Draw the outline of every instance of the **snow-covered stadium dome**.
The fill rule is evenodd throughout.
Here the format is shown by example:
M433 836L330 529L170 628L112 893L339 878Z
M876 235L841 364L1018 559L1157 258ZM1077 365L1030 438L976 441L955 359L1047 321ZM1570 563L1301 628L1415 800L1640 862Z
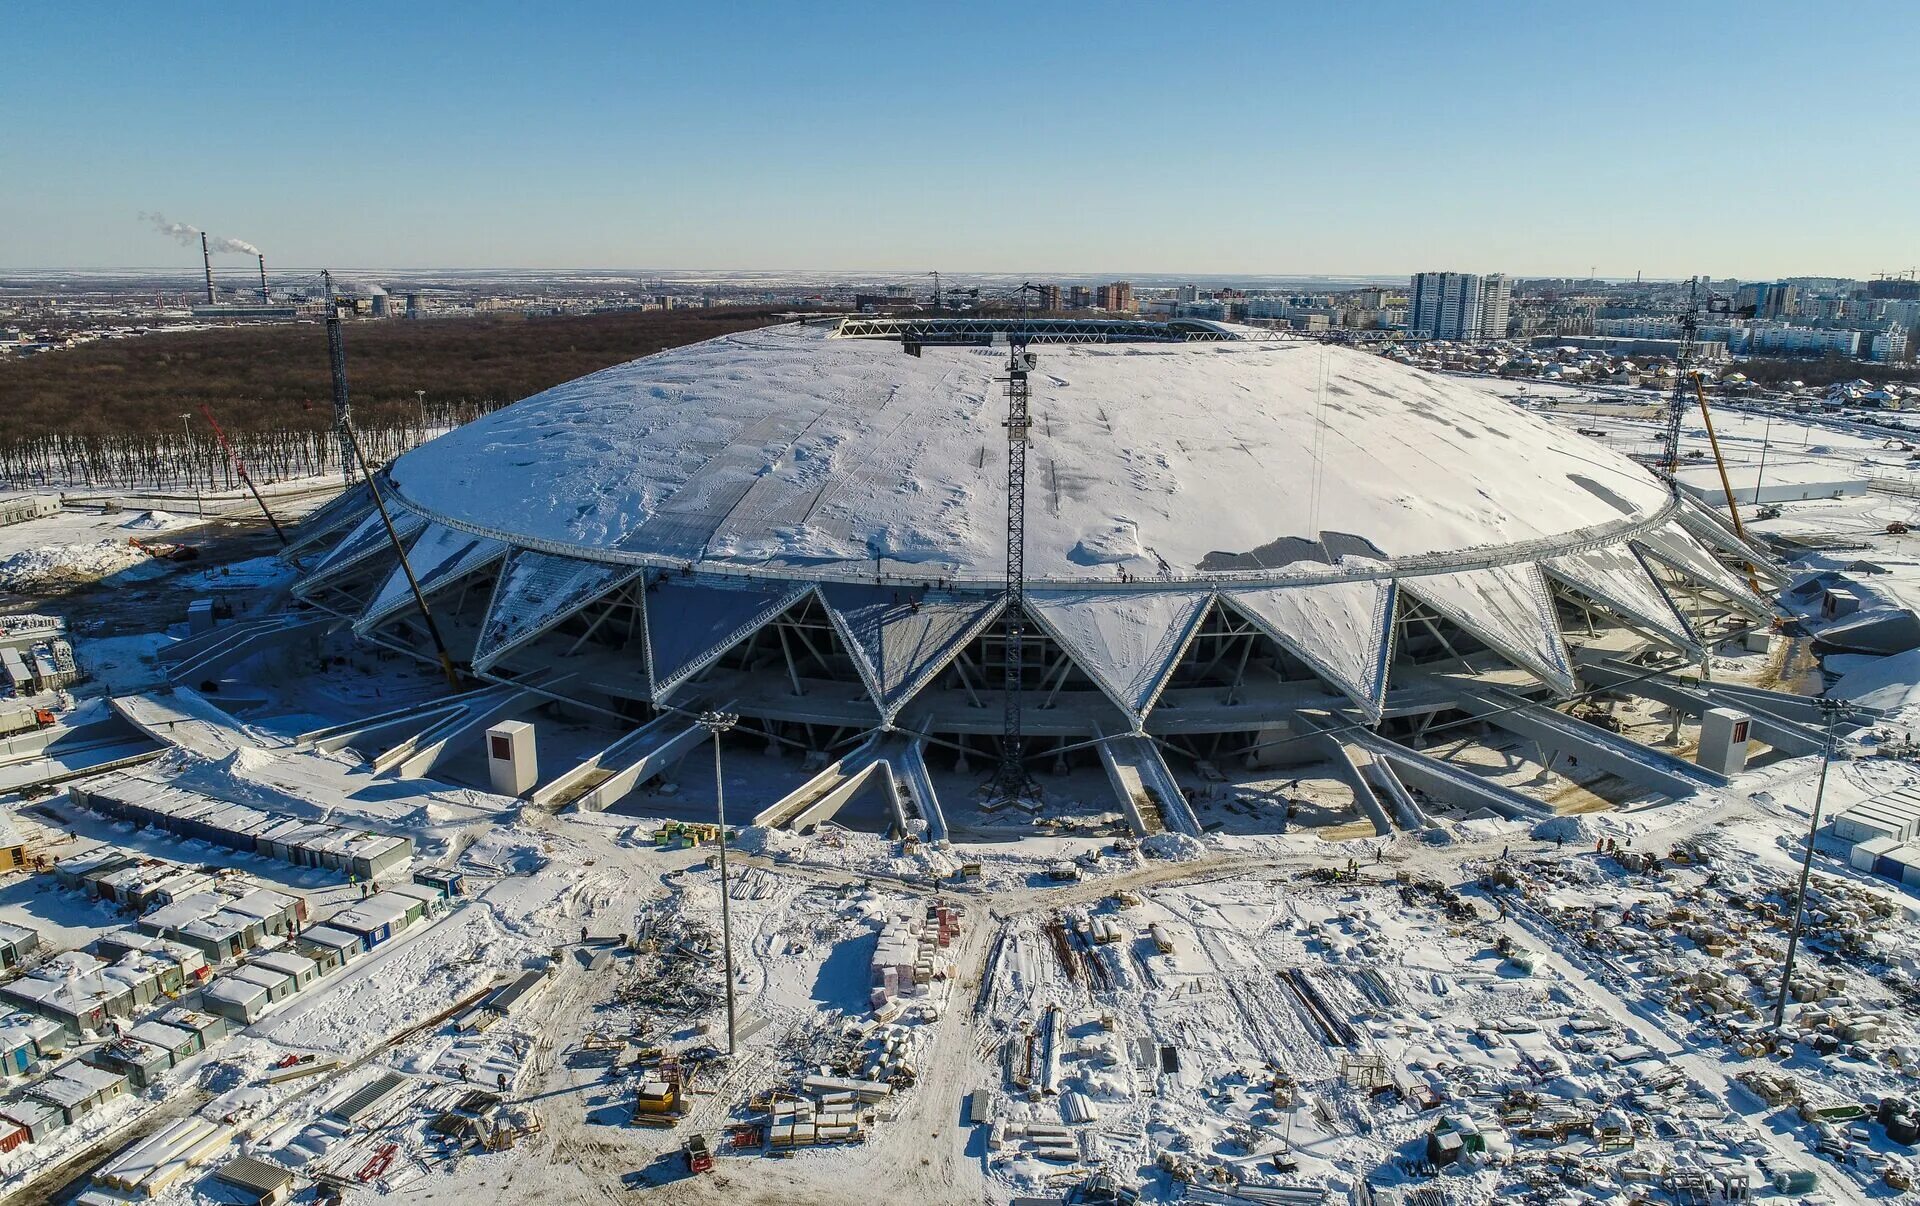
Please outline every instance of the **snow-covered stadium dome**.
M1025 727L1039 754L1103 735L1148 732L1206 757L1221 735L1273 733L1324 715L1387 721L1462 676L1533 695L1576 691L1583 645L1698 651L1704 625L1768 607L1727 564L1750 556L1724 527L1633 461L1459 379L1435 376L1360 352L1216 323L1033 322L1032 429L1027 493ZM415 573L454 654L477 675L624 712L724 706L825 749L868 730L904 729L988 753L1001 726L1006 480L1004 320L853 320L763 328L657 354L562 385L485 417L397 459L382 487ZM301 527L294 551L307 561L295 596L346 621L364 638L416 655L429 648L417 606L365 488L346 493Z

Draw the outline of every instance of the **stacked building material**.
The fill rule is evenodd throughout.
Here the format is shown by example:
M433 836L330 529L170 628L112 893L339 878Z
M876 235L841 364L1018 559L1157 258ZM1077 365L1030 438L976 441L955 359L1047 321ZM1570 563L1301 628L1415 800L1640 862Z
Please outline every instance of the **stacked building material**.
M131 1147L100 1168L93 1177L97 1184L151 1197L160 1194L196 1166L212 1159L224 1152L234 1133L233 1126L213 1123L197 1116L179 1121Z
M936 979L944 978L948 972L948 962L943 953L958 933L958 922L953 910L947 906L929 906L923 920L901 915L892 917L883 925L872 961L871 1005L878 1012L897 999L923 996Z

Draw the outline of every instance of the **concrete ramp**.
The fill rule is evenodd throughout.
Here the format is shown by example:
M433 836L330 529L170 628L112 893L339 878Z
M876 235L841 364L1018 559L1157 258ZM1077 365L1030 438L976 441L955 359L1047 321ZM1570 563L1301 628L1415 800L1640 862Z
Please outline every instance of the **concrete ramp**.
M279 614L238 620L180 640L157 651L155 656L159 662L170 665L201 655L213 647L244 633L280 627L300 617L289 614Z
M1389 819L1389 809L1404 829L1419 829L1432 823L1386 764L1369 749L1349 740L1333 719L1302 715L1303 721L1324 728L1319 735L1321 746L1353 790L1358 808L1374 824L1377 835L1392 833L1393 823Z
M325 727L298 734L292 748L297 752L313 751L335 752L383 732L409 729L416 731L461 709L480 697L492 696L502 688L487 686L479 689L401 707L358 720Z
M1102 739L1095 744L1123 811L1136 834L1143 836L1169 829L1196 838L1202 834L1198 820L1154 742L1146 736L1132 734Z
M1435 827L1436 823L1430 818L1395 772L1391 763L1383 759L1373 758L1365 768L1365 772L1392 807L1394 814L1402 826L1410 830Z
M1323 733L1320 744L1353 791L1357 808L1374 824L1376 834L1384 835L1390 833L1393 827L1381 802L1375 792L1370 772L1373 768L1374 758L1368 751L1341 741L1335 733Z
M478 696L439 724L375 758L373 768L377 775L389 774L397 778L419 778L428 776L446 757L461 749L478 749L487 729L551 701L550 691L571 675L541 682L542 690L512 686Z
M252 657L318 636L328 628L339 625L342 621L332 616L315 617L286 615L229 626L194 639L194 648L180 655L168 670L168 681L178 684L192 684L217 677L232 667Z
M873 777L878 776L894 823L905 833L908 828L895 778L885 759L886 737L876 736L842 758L832 763L777 803L754 817L752 824L770 828L789 828L803 833L834 817Z
M1546 820L1555 815L1543 804L1517 791L1489 781L1470 771L1408 748L1366 730L1348 730L1342 737L1388 764L1402 784L1419 789L1435 798L1469 811L1485 808L1510 819Z
M1821 753L1824 747L1824 722L1806 723L1784 709L1804 705L1817 717L1817 705L1803 698L1749 688L1732 688L1668 674L1649 675L1644 668L1610 658L1597 658L1582 664L1582 678L1592 687L1621 691L1662 702L1695 719L1713 707L1730 707L1751 716L1753 738L1784 754L1797 756Z
M1550 750L1571 755L1627 781L1675 799L1726 786L1726 777L1687 761L1495 686L1463 686L1457 699L1461 709Z
M403 778L416 777L425 771L409 772L409 768L436 760L455 733L466 728L476 715L491 715L494 709L529 693L506 687L494 687L465 696L453 708L435 707L431 721L370 759L369 764L376 775L392 775Z
M707 732L694 720L682 714L667 713L625 735L533 793L531 803L557 809L572 806L576 811L595 812L608 810L648 780L676 762L707 739Z
M925 759L925 743L923 739L910 735L899 758L893 764L902 788L927 827L927 841L944 843L949 840L949 830L931 778L931 774Z

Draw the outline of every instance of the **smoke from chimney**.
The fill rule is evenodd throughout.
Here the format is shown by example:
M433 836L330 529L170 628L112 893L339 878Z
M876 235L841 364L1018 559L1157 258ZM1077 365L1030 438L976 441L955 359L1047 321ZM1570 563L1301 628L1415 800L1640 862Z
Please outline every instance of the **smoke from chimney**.
M214 253L246 254L256 256L262 255L260 249L245 240L209 234L190 224L170 221L162 214L144 212L140 214L141 220L150 222L158 232L174 239L184 246L191 246L194 241L203 237L207 240L208 250Z

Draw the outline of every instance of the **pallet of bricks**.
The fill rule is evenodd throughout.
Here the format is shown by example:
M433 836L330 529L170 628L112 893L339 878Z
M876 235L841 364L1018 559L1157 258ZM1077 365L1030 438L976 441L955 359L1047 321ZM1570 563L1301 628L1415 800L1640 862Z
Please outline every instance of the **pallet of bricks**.
M947 975L947 962L943 954L958 934L958 915L950 905L929 905L922 920L894 916L883 926L872 960L871 1008L881 1021L890 1021L900 1013L899 999L925 995L934 981Z
M810 1075L803 1082L804 1094L777 1094L770 1104L769 1144L773 1150L783 1150L819 1145L864 1142L873 1115L869 1107L891 1095L891 1086L881 1082L844 1079L822 1075Z

